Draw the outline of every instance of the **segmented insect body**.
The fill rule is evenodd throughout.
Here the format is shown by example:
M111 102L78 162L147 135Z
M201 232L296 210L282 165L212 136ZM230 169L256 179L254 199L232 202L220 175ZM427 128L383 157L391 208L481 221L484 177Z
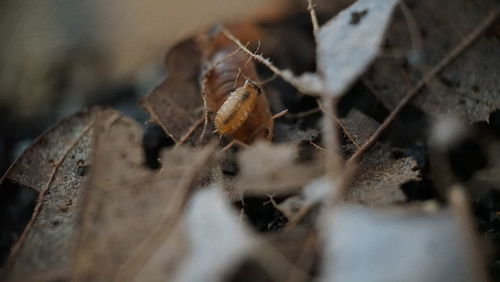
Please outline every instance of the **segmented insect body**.
M227 134L240 141L247 143L251 143L254 139L267 136L270 125L271 114L267 100L263 92L254 82L259 81L253 61L249 61L248 55L238 50L237 46L231 43L226 43L222 46L217 46L208 57L210 64L208 71L204 76L203 87L208 112L216 113L214 120L216 131L221 134Z
M216 114L214 122L216 130L219 134L229 134L235 132L247 119L253 110L258 97L262 92L260 88L247 80L243 86L238 88L231 93L219 109Z

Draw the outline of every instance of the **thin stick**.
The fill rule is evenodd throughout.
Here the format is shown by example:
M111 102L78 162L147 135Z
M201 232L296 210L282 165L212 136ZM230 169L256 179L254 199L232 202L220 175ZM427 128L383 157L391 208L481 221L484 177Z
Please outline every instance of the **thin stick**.
M276 119L281 117L288 113L288 109L286 109L278 113L273 115L269 120L269 124L267 140L272 141L274 128L275 121Z
M201 124L206 120L205 115L204 115L195 122L188 131L179 141L175 146L175 148L179 147L180 146L186 142L192 135ZM203 136L204 132L203 131L201 136ZM202 142L202 138L200 136L200 138ZM204 130L206 129L205 127Z
M233 140L219 151L222 153L228 150L235 145L237 145L243 148L247 148L250 146L245 143L236 139L233 139Z
M358 167L356 163L346 163L343 167L342 173L340 173L334 181L330 181L335 184L334 190L330 197L331 203L333 207L339 204L342 199L341 195L346 191L354 176L358 170ZM291 230L296 227L311 210L313 207L322 202L317 202L307 201L301 208L288 222L283 229L283 232L287 232Z
M494 22L498 15L499 11L497 10L492 13L480 24L463 40L453 49L437 64L420 80L414 88L410 89L380 126L372 135L361 147L358 151L357 151L349 158L348 162L358 161L361 156L369 149L373 146L382 133L385 131L394 120L396 116L424 87L426 85L440 72L451 62L474 42L478 39L481 34L486 31L489 26Z
M307 0L308 4L308 6L307 8L310 14L311 20L313 27L313 32L316 38L316 35L319 29L319 26L315 9L315 5L313 5L312 0Z
M237 84L238 80L241 75L244 68L246 68L247 64L251 61L252 57L249 56L248 58L243 65L238 69L238 73L234 81L233 88L235 89L237 88ZM260 48L260 41L258 41L258 45L256 49L255 54ZM245 77L248 81L249 79ZM241 49L237 49L238 51ZM248 42L247 45L245 46L248 46Z
M269 200L273 207L281 213L289 220L291 219L291 217L289 213L279 206L279 205L274 199L275 194L265 194L268 196Z
M222 31L225 36L227 37L236 44L239 48L259 62L267 66L270 70L279 75L283 77L284 76L282 71L272 63L269 59L265 58L261 55L256 54L251 51L244 45L228 30L224 28Z
M420 35L418 24L411 10L409 9L404 1L400 1L399 6L405 18L410 36L413 51L419 52L421 51L423 46L421 34Z
M322 102L326 109L326 115L331 116L323 119L323 144L327 150L325 151L326 157L326 175L330 177L333 182L337 177L339 177L342 172L343 163L344 161L340 154L340 144L338 136L338 130L333 118L329 118L335 116L336 116L336 106L337 100L327 94L322 97Z
M321 146L317 144L312 141L309 141L310 144L317 149L321 151L326 151L326 149Z
M484 255L481 251L481 241L478 236L475 226L475 221L471 213L469 201L464 187L459 185L455 185L449 188L447 196L449 204L457 222L463 231L462 233L465 239L465 243L469 245L473 258L472 262L478 276L476 279L483 282L489 281L485 267L487 264Z
M339 126L348 138L356 147L358 149L360 148L359 144L358 144L350 133L349 131L341 121L340 119L339 119L335 116L330 115L327 110L323 107L319 101L317 99L317 103L320 110L324 113L332 118Z
M289 219L289 221L284 227L282 231L283 232L288 232L294 228L302 220L317 203L313 202L306 202L293 217Z
M313 91L304 88L304 87L292 73L288 71L284 71L275 66L268 58L264 58L261 54L256 54L251 51L236 38L230 31L223 27L222 33L232 41L242 50L258 62L263 64L273 72L299 90L304 93L317 94Z
M208 112L206 95L206 91L205 85L207 80L205 75L204 79L203 77L202 87L202 91L203 109L204 110L203 117L204 121L203 124L203 128L199 139L200 143L203 142L204 136L205 135L208 124Z
M314 108L309 110L296 113L289 113L287 117L290 119L299 119L312 115L321 111L322 110L318 107Z
M318 248L318 236L314 233L310 233L306 238L304 244L298 257L295 264L296 268L291 269L288 277L287 282L299 282L304 281L299 278L296 274L296 270L299 269L308 272L311 268L314 262L314 255L313 251Z

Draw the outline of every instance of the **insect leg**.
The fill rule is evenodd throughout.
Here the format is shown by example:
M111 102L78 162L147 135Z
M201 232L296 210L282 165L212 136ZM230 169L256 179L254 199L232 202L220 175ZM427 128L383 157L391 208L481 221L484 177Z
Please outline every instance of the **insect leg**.
M244 148L248 148L249 146L247 144L236 139L233 139L230 143L221 149L221 152L225 152L226 151L235 145L237 145Z
M187 132L184 136L182 136L178 143L177 143L175 147L177 147L185 143L192 135L195 131L201 124L203 121L203 117L202 117L196 121ZM202 133L203 135L203 132ZM200 141L201 143L201 140Z
M272 116L271 117L269 121L268 135L267 138L270 141L272 141L274 127L274 123L275 119L279 118L285 115L288 111L288 109L286 109Z

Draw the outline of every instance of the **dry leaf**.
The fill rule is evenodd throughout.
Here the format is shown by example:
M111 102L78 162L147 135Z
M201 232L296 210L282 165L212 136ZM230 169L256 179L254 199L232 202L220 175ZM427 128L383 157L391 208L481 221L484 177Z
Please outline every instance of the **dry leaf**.
M376 130L379 126L379 123L374 120L363 113L353 108L345 118L340 119L349 134L348 139L352 138L351 142L356 142L353 144L347 144L346 149L350 152L354 152L369 139L369 138Z
M326 201L331 200L336 193L334 189L339 188L336 184L329 181L327 177L321 177L313 180L306 185L299 195L289 197L277 205L276 207L287 219L292 220L297 217L302 217L305 215L299 215L303 212L309 212L315 204L322 204Z
M390 150L379 145L369 151L363 159L361 166L362 171L357 179L351 185L346 194L346 200L350 202L355 202L370 205L383 205L393 203L404 202L406 198L403 192L400 188L400 185L406 182L419 179L419 172L416 161L408 157L396 159L392 158Z
M240 266L235 268L234 274L227 281L311 281L310 272L314 270L319 260L319 239L316 231L307 229L298 228L292 231L268 234L260 237L257 245L252 249L252 253Z
M317 37L318 43L317 52L318 54L317 63L323 75L325 94L336 96L342 95L351 85L366 69L377 55L394 7L398 1L396 0L376 1L366 0L359 0L348 8L344 10L320 28Z
M238 160L240 167L240 171L234 187L246 195L263 195L267 193L272 193L284 194L294 192L302 188L304 184L317 177L323 173L323 168L320 161L314 161L307 163L297 163L298 152L296 146L283 144L275 145L265 142L258 142L241 152L238 156Z
M205 165L198 161L206 162L214 148L190 153L180 152L169 154L163 158L163 167L158 171L151 171L144 166L144 158L141 146L142 130L139 125L127 118L116 116L111 119L103 116L97 118L93 165L81 215L81 226L75 258L73 278L78 281L108 281L114 279L129 279L136 276L161 244L176 234L173 230L197 172ZM165 264L172 263L167 257ZM183 159L177 156L183 154Z
M180 267L175 281L181 282L212 281L219 281L225 276L231 268L240 263L240 261L246 254L255 245L255 241L250 231L238 218L238 216L228 203L220 189L216 187L208 187L194 195L187 208L185 221L186 227L186 233L189 243L189 249L187 257Z
M29 187L38 192L38 200L31 220L18 241L14 246L6 264L5 275L6 280L13 281L21 279L25 281L45 281L66 278L70 270L70 260L74 246L74 231L77 224L77 217L83 186L87 178L86 174L87 169L90 164L92 135L92 113L108 112L97 108L92 111L83 111L65 119L39 137L18 159L4 177L2 181L11 181Z
M437 1L428 0L424 1L406 1L411 10L409 15L415 18L415 26L411 26L408 19L399 13L389 28L385 51L387 55L377 60L372 69L367 75L367 80L376 91L376 95L387 107L392 109L409 90L416 84L422 73L426 72L442 58L484 19L493 9L490 2L457 0L450 1L446 0ZM417 96L413 103L430 115L438 115L447 114L463 118L471 122L487 120L490 113L495 109L500 108L500 92L498 86L498 79L500 71L500 42L496 38L488 36L482 36L475 43L448 66Z
M203 115L203 104L201 94L199 87L199 80L202 52L194 38L180 43L172 48L169 52L166 59L167 78L144 99L140 103L150 115L152 119L162 127L165 131L175 142L179 142L183 137Z
M422 281L481 281L477 278L482 276L475 267L474 248L479 247L470 244L469 237L465 235L459 219L448 210L431 213L414 212L396 209L388 210L380 210L358 206L345 206L337 209L330 209L323 214L323 238L325 246L323 250L323 271L321 281L409 281L413 282Z

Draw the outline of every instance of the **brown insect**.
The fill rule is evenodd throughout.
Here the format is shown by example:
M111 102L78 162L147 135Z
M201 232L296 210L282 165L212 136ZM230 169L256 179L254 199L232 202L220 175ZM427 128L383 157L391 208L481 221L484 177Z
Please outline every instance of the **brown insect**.
M272 117L266 96L256 82L259 81L254 64L250 59L248 55L239 50L237 46L228 40L221 33L211 36L209 43L210 47L205 50L210 50L206 56L209 66L203 78L203 91L206 113L215 113L214 123L217 133L224 135L230 135L234 141L247 144L258 138L266 138L271 139L275 119L285 114L286 110Z
M247 80L243 86L236 89L230 94L219 109L216 114L214 122L216 128L216 132L220 134L229 134L233 133L241 127L241 126L247 119L252 112L259 96L262 95L262 89L249 80Z

